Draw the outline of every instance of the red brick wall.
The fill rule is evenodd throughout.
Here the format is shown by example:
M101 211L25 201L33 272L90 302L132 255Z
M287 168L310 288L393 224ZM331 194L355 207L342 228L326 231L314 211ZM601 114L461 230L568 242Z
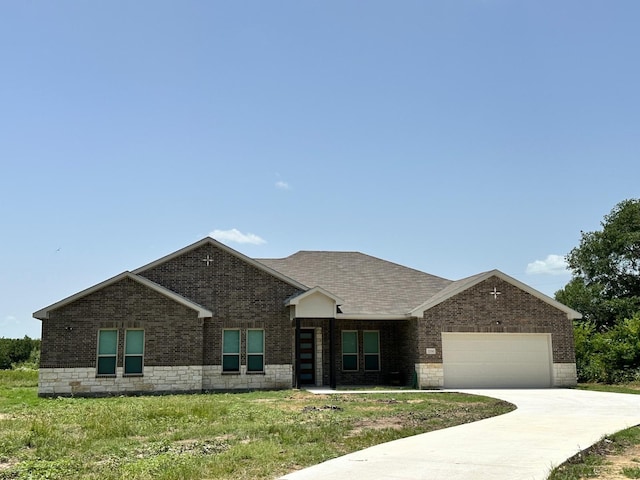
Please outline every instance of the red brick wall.
M415 350L412 345L413 339L412 330L413 322L408 320L386 321L336 320L334 338L335 352L336 384L341 385L380 385L389 384L396 379L403 385L411 382L413 375L415 360L413 354ZM363 332L366 330L376 330L380 332L380 371L364 371ZM343 330L358 331L359 367L358 371L342 371L342 334ZM329 333L329 320L319 320L302 319L301 328L322 327L323 349L323 385L329 385L330 360ZM391 376L391 372L398 372L400 377Z
M97 348L97 333L100 328L116 328L120 330L118 363L121 367L125 328L143 328L145 332L145 365L212 365L221 363L221 337L223 328L265 328L265 364L291 364L293 360L290 319L284 300L301 291L213 245L204 245L139 274L213 311L213 319L199 319L196 312L133 280L127 279L117 282L50 313L50 318L43 321L41 366L46 368L61 367L95 367ZM202 260L208 256L214 260L208 267ZM243 344L242 364L246 363Z
M213 312L213 318L204 322L204 365L219 365L221 361L221 341L223 328L263 328L265 332L265 364L291 364L293 360L291 333L291 324L288 311L284 304L287 298L302 291L212 244L208 244L192 250L159 265L138 273L141 275L205 307ZM241 364L245 364L244 345L244 334L243 337ZM208 257L214 260L208 265L202 260Z
M572 321L568 319L566 314L534 296L497 277L492 277L424 312L424 318L418 326L417 346L419 363L442 363L442 347L441 332L529 333L551 333L552 337L553 363L575 363ZM496 298L488 293L495 288L502 293ZM426 348L435 348L436 355L426 355Z
M98 330L102 328L115 328L119 330L118 366L122 366L124 342L124 330L128 328L141 328L145 330L145 351L144 364L150 366L163 365L167 366L200 364L202 357L202 319L199 319L196 312L133 280L126 278L52 312L49 319L43 320L41 360L41 367L48 368L73 367L93 367L96 363Z

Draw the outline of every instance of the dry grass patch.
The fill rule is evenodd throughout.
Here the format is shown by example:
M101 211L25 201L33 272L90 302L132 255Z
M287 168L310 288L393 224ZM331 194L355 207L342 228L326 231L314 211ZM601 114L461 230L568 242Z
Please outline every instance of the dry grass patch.
M288 472L383 442L508 412L513 406L495 399L448 393L426 393L334 395L317 396L301 391L258 392L237 394L174 395L141 397L38 399L35 387L4 388L0 381L0 406L3 416L0 434L0 480L52 480L59 479L120 480L124 478L135 480L248 479L274 479Z

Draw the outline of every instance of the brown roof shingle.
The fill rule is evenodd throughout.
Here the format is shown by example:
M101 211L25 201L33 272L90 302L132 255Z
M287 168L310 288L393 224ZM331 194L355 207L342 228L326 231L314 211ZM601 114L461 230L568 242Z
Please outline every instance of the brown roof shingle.
M404 315L427 300L453 282L448 280L397 264L357 252L300 251L288 257L280 259L256 259L261 263L309 287L319 286L345 300L340 310L346 314L393 314Z

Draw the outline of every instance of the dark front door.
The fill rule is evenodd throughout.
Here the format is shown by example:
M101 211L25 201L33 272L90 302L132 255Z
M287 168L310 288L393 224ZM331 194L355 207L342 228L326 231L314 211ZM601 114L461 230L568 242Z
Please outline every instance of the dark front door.
M314 340L315 332L311 329L300 329L299 348L299 382L303 385L315 385L315 344Z

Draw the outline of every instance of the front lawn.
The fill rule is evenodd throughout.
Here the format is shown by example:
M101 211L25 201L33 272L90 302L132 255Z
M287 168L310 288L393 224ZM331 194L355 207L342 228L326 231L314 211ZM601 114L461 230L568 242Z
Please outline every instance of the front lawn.
M0 479L102 479L272 479L291 471L382 442L506 413L514 408L511 404L495 399L460 394L440 393L389 393L319 396L296 390L227 394L178 395L92 399L76 398L41 399L36 396L36 376L0 371Z

